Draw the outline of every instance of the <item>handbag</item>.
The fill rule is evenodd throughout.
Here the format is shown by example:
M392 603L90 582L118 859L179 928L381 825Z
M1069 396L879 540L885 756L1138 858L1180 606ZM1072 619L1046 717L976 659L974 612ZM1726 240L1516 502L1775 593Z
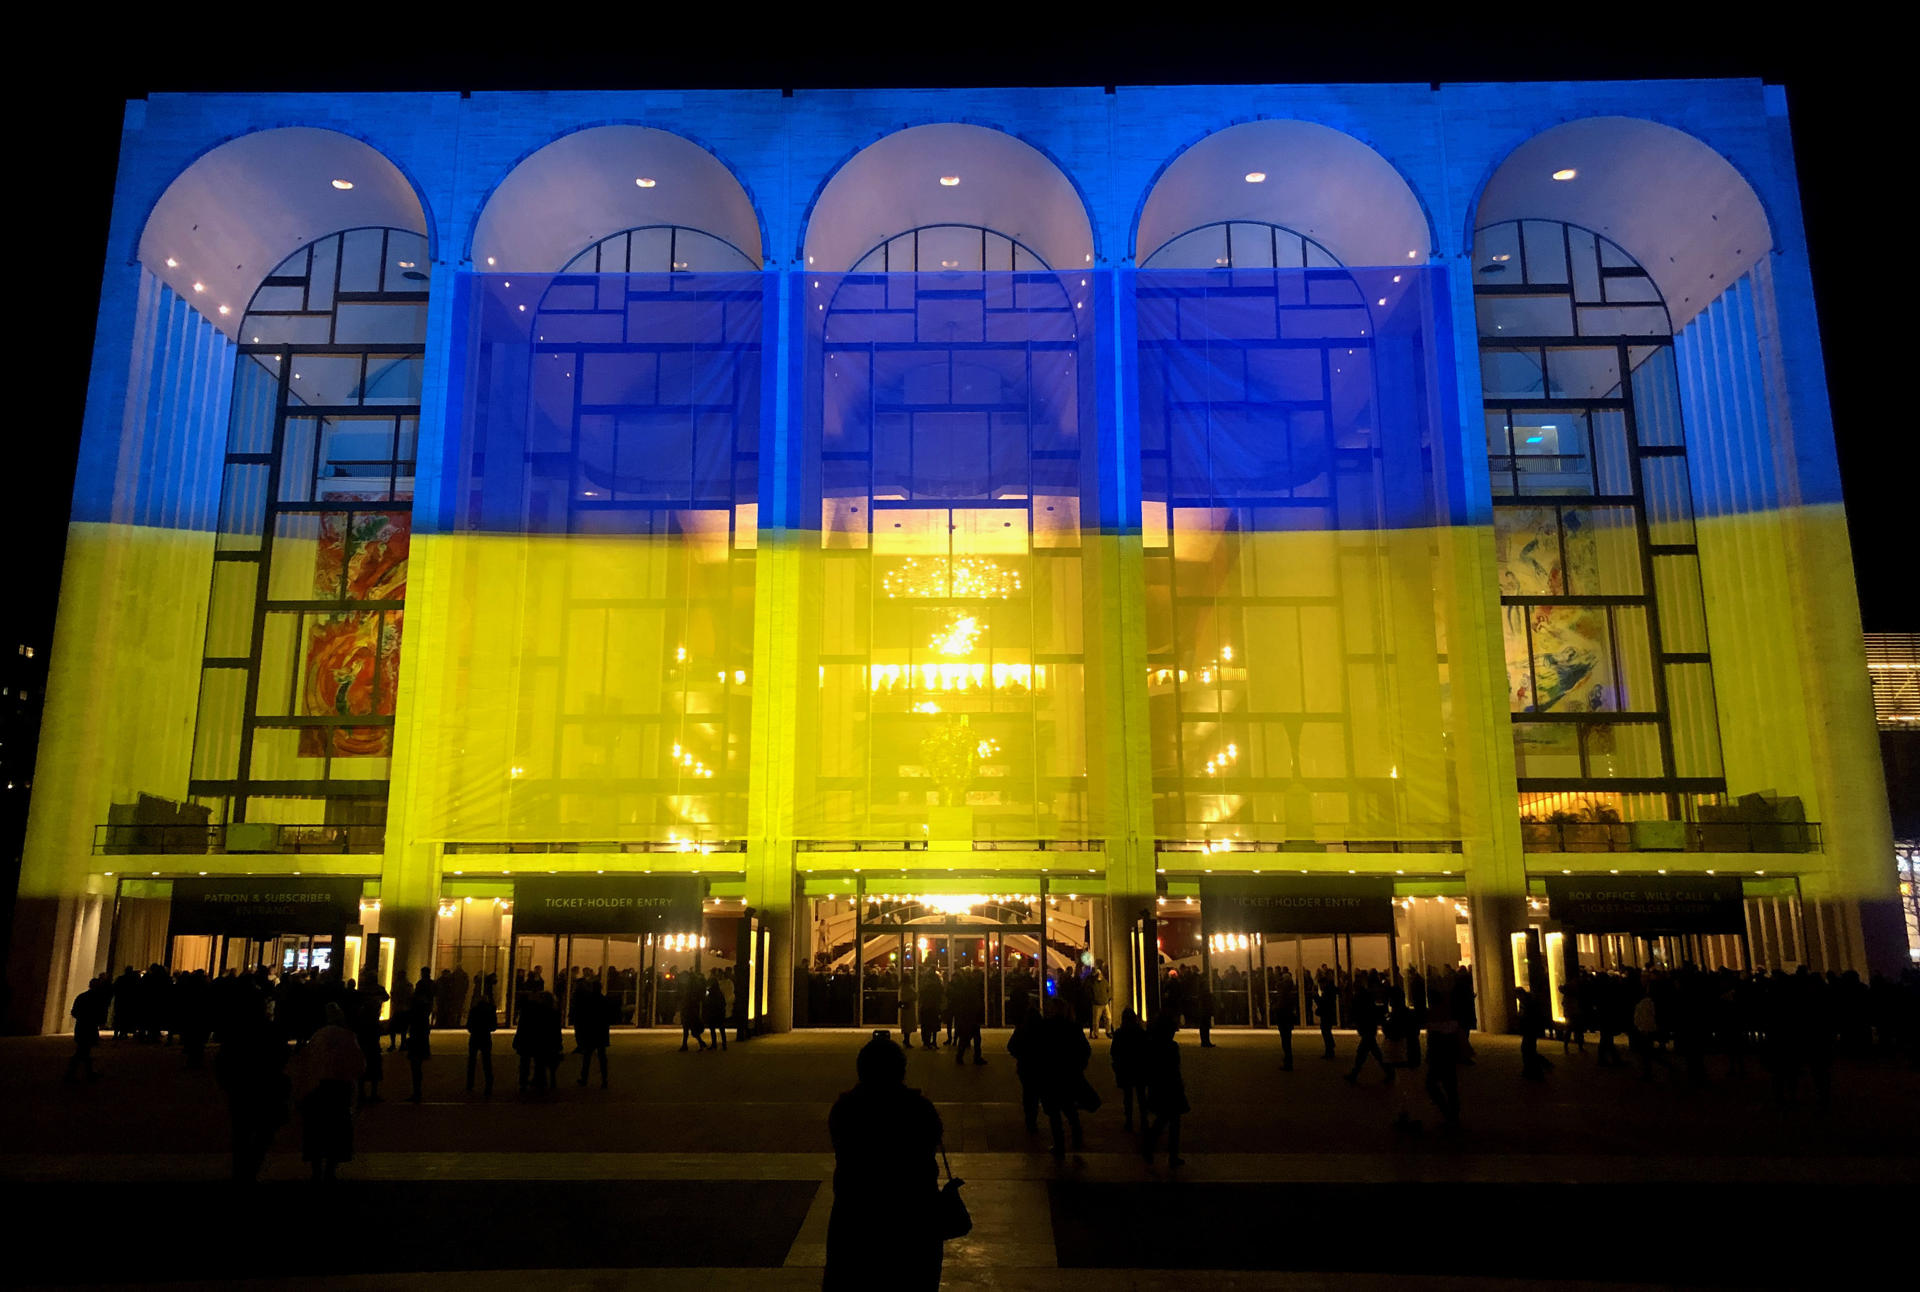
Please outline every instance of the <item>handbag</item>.
M965 1182L953 1176L942 1139L940 1146L941 1159L947 1178L938 1195L935 1207L935 1231L942 1241L965 1237L973 1227L971 1217L960 1191Z

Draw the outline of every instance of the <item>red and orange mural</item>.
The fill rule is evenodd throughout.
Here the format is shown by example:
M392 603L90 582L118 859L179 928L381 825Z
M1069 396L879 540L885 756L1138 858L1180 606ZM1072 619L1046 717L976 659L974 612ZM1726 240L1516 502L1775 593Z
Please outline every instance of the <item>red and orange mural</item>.
M308 624L302 683L302 714L316 717L393 716L395 707L403 613L396 608L315 615ZM316 551L314 598L327 600L396 602L404 600L410 540L410 511L331 512L322 518ZM391 754L392 732L389 726L304 727L298 751L302 757L386 757Z

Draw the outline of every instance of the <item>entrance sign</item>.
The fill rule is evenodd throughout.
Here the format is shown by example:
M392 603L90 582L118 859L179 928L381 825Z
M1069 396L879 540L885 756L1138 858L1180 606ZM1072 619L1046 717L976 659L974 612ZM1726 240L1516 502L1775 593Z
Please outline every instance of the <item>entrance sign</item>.
M1202 920L1208 932L1279 934L1365 934L1393 932L1392 881L1383 877L1342 876L1242 877L1201 880Z
M697 876L592 876L531 876L514 881L513 929L515 936L563 934L633 934L699 931L706 880Z
M1586 932L1605 932L1647 935L1697 933L1745 933L1745 924L1741 880L1735 876L1548 876L1546 882L1551 917L1565 926Z
M356 877L236 877L174 879L169 916L169 935L217 935L263 938L284 934L333 934L360 923L359 906L364 881Z

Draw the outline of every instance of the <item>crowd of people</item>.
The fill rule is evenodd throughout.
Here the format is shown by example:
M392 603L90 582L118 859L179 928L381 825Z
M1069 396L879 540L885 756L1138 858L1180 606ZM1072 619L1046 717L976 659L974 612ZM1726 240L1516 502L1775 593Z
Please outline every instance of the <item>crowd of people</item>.
M211 1042L219 1043L213 1068L231 1114L236 1178L253 1179L275 1130L298 1112L304 1155L321 1179L351 1157L354 1108L380 1101L387 1055L406 1057L412 1102L420 1102L435 1028L467 1032L466 1090L492 1096L495 1033L510 1026L520 1092L541 1097L559 1088L569 1026L580 1067L574 1084L609 1083L608 1050L624 987L587 970L570 974L557 994L538 965L517 974L508 1000L494 975L421 974L389 995L370 973L353 984L328 971L179 972L157 966L96 977L73 1002L74 1048L66 1079L95 1080L94 1055L105 1033L133 1045L176 1044L189 1068L203 1067ZM1745 1076L1750 1060L1762 1064L1782 1105L1796 1101L1805 1078L1822 1105L1828 1102L1835 1057L1890 1058L1920 1067L1920 969L1895 980L1846 973L1710 970L1684 965L1674 969L1573 970L1555 1010L1545 991L1515 991L1523 1076L1544 1081L1553 1066L1540 1044L1558 1038L1564 1056L1594 1043L1595 1066L1637 1068L1640 1077L1698 1084ZM1009 1040L1026 1128L1036 1135L1044 1114L1056 1155L1082 1144L1081 1115L1100 1106L1088 1073L1094 1040L1105 1038L1126 1128L1151 1160L1164 1138L1169 1161L1179 1166L1179 1119L1189 1110L1175 1035L1190 1026L1209 1047L1217 1000L1243 991L1224 970L1208 978L1190 965L1166 969L1150 1021L1125 1008L1114 1026L1110 975L1098 964L1038 977L1005 975L1004 1015L1016 1019ZM1282 1070L1292 1070L1295 1028L1318 1028L1324 1060L1337 1060L1336 1025L1356 1038L1347 1081L1358 1084L1372 1065L1395 1090L1395 1125L1408 1132L1420 1126L1406 1092L1416 1071L1444 1126L1460 1123L1460 1069L1473 1064L1478 1011L1471 971L1458 965L1347 974L1323 966L1297 984L1286 968L1272 973L1258 1009L1280 1033ZM885 979L901 1050L952 1050L955 1063L987 1064L983 1041L992 994L983 968L963 964L949 976L932 965ZM665 978L658 993L682 1028L682 1049L723 1049L743 1021L731 970L686 967Z

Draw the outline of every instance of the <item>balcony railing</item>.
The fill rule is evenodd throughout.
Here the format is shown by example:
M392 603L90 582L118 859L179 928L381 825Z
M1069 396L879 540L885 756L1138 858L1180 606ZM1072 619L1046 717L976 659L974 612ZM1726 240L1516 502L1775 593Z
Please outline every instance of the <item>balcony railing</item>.
M286 825L270 823L237 823L226 825L171 824L114 824L96 825L93 844L94 854L121 855L300 854L378 854L385 849L385 825Z
M1728 853L1801 853L1821 850L1821 825L1809 822L1690 822L1650 821L1646 822L1521 822L1523 848L1530 852L1633 852L1666 851Z

